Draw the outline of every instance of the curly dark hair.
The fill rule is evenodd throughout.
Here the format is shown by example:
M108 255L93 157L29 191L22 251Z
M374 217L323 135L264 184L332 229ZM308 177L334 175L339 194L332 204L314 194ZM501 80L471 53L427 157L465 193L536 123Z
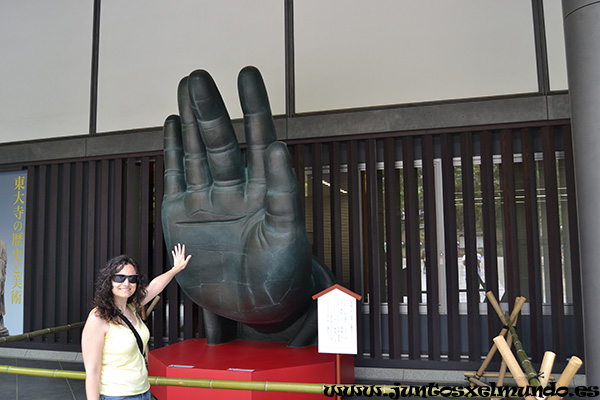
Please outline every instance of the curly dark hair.
M139 276L137 285L134 294L128 298L128 304L132 305L138 314L141 310L141 303L147 292L147 283L144 276L140 273L138 265L135 260L126 255L120 255L108 261L104 267L99 272L95 284L95 295L91 306L96 308L98 316L110 322L117 319L119 315L119 311L114 302L114 296L112 292L113 287L112 280L113 276L119 272L128 264L132 265Z

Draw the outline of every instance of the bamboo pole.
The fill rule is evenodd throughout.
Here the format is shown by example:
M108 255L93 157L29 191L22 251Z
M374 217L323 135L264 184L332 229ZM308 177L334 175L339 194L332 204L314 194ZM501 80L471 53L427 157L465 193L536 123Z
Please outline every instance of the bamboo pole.
M65 331L81 327L83 327L85 323L84 321L76 323L52 328L47 328L22 334L4 337L0 337L0 344L8 342L12 342L24 340L33 338L39 336Z
M221 389L248 390L296 392L303 393L323 393L324 384L310 383L280 382L252 381L219 380L205 379L179 378L150 376L148 379L151 385L166 386L174 386L204 388ZM80 380L85 380L87 374L83 371L53 370L49 369L16 367L17 366L0 365L0 373L23 375L53 378L60 378Z
M148 376L149 384L156 386L171 386L195 388L216 389L245 390L279 392L324 394L326 389L335 385L320 383L278 382L260 381L247 381L225 380L201 379ZM392 398L404 397L403 393L413 393L417 392L416 396L420 396L418 391L431 388L428 386L391 385L352 384L343 384L338 386L351 396L359 390L364 390L368 387L377 389L376 396L386 396ZM0 373L55 378L61 378L79 380L84 380L87 374L83 371L57 370L0 365ZM467 397L474 398L486 398L490 395L469 392ZM429 393L427 397L441 397L448 398L448 393Z
M504 358L502 358L500 369L498 373L498 377L496 385L499 387L503 386L505 377L506 377L507 364ZM508 347L511 348L512 344L512 336L509 331L506 339ZM495 398L491 400L500 400L499 398Z
M474 377L467 379L472 383L479 384L484 382L478 381L483 375L490 363L497 350L496 344L493 344L488 353L488 354ZM488 300L494 309L498 314L504 325L506 325L504 313L502 311L500 306L492 292L488 291L486 294ZM515 304L512 312L510 318L513 323L516 324L518 316L522 307L526 301L526 298L518 296L515 300ZM499 336L505 336L508 331L508 328L503 328L499 334Z
M520 366L503 336L497 336L492 340L497 344L498 350L501 354L513 376L513 378L517 384L521 387L526 388L529 386L529 382L523 371ZM527 396L526 399L529 400L536 400L535 396Z
M141 310L141 317L143 321L146 321L147 317L151 314L157 303L160 299L160 296L155 296L151 303L150 303L146 309L145 305Z
M485 372L482 376L482 377L489 378L499 378L500 374L499 372ZM465 377L471 377L475 376L476 372L471 371L467 371L465 372L464 373ZM512 375L509 371L505 374L505 378L510 379L512 379ZM553 381L555 380L555 376L554 375L550 375L549 377L549 381ZM496 386L501 386L498 384L496 384Z
M152 301L148 307L146 313L148 315L150 315L158 302L160 300L160 296L156 296Z
M545 387L547 386L552 370L553 365L555 360L555 353L550 351L546 351L542 360L540 368L540 372L539 376L541 377L540 386Z
M509 378L513 376L509 372L509 374L506 373L507 367L507 365L504 359L502 359L501 366L497 376L498 377L497 386L502 386L505 378Z
M538 375L534 368L525 351L512 323L508 322L508 327L513 339L514 347L515 345L517 355L526 374L528 381L531 386L536 387L540 386L540 383L538 379Z
M563 372L557 382L556 387L558 388L563 387L567 387L570 383L576 373L582 365L582 360L575 356L573 356L569 361ZM547 400L557 400L561 397L556 395L551 397Z

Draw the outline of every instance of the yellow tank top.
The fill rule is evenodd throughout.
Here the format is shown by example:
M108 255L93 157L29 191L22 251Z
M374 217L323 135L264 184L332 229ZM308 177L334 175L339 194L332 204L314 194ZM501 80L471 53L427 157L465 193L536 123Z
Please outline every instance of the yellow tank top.
M109 330L105 338L101 364L100 385L100 393L107 396L128 396L143 393L149 390L148 374L144 359L139 350L135 336L129 327L114 323L109 323ZM136 314L134 326L141 338L145 349L150 335L148 328Z

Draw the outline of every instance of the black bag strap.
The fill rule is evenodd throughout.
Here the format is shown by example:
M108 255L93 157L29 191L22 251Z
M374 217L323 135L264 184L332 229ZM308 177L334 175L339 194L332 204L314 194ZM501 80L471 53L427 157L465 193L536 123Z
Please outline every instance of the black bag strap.
M142 340L140 336L137 331L127 317L126 317L121 313L119 313L120 318L123 320L132 331L136 339L140 352L144 358L143 344ZM135 313L134 316L135 318Z

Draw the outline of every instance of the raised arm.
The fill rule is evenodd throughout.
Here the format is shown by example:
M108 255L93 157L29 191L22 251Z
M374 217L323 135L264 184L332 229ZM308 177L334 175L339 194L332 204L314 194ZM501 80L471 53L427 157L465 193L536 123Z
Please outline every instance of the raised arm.
M192 255L185 256L185 245L177 244L172 251L173 261L173 267L164 273L156 277L148 284L146 296L142 302L142 306L151 301L154 297L161 293L176 275L186 267Z

